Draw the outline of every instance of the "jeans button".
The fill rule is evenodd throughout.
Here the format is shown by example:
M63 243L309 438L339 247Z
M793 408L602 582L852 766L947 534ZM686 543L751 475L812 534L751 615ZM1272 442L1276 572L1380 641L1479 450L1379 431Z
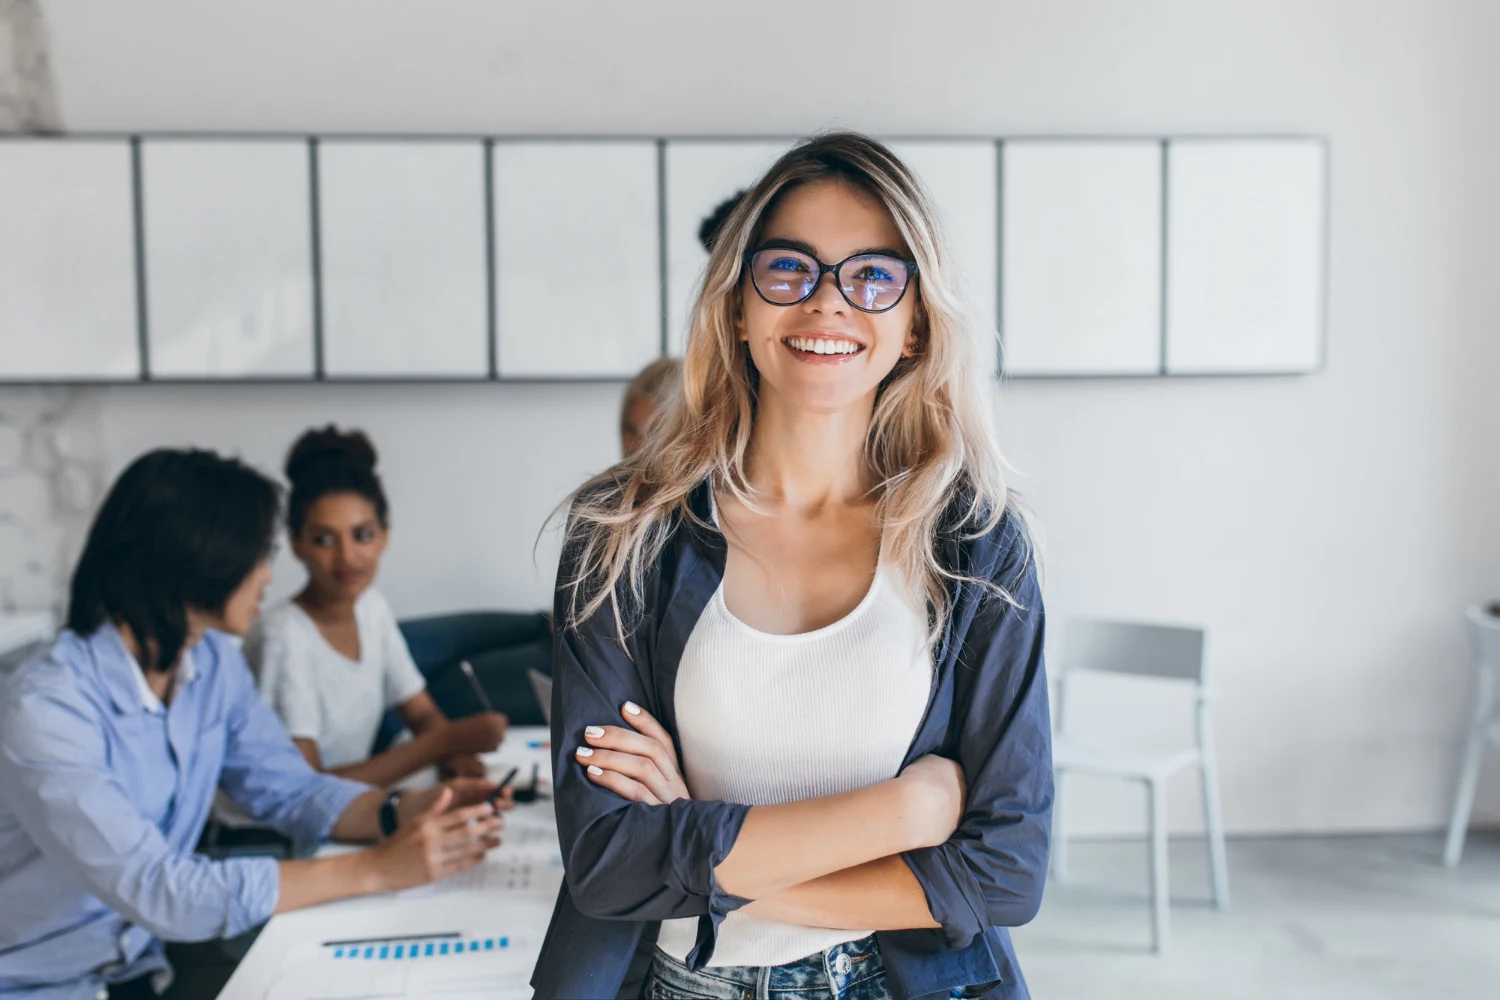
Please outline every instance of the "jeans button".
M847 953L841 953L836 956L834 963L834 969L835 973L841 976L847 975L852 968L852 961L850 957Z

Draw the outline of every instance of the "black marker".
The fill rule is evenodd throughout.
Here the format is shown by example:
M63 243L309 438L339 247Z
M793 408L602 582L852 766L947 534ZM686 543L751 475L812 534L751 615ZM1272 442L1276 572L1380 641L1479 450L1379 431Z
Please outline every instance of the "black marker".
M343 947L413 941L419 941L449 939L462 937L462 933L458 931L451 932L437 932L430 934L417 934L363 939L341 940L332 940L323 942L321 947Z

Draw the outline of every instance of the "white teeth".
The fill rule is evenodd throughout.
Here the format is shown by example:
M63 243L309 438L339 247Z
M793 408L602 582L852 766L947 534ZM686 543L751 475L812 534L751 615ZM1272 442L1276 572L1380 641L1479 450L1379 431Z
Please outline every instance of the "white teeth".
M857 353L860 349L860 345L852 341L840 339L790 337L785 341L793 348L801 351L823 355L844 355Z

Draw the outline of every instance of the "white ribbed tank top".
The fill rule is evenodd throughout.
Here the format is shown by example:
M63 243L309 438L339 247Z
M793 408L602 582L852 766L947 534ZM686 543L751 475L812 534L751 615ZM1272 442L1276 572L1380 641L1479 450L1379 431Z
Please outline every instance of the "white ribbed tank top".
M764 633L738 620L726 606L721 583L688 638L676 678L675 699L679 748L687 786L694 798L761 805L804 800L861 788L895 776L926 711L932 679L932 662L926 639L926 609L882 563L863 601L843 619L813 632L790 635ZM721 926L711 966L763 966L783 964L868 935L871 931L818 928L765 919L741 910L728 914ZM696 941L698 919L664 920L657 944L667 954L684 961Z

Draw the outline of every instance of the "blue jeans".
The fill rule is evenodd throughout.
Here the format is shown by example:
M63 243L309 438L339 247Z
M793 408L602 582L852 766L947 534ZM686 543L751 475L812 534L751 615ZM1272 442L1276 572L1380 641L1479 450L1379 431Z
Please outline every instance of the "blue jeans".
M873 935L782 965L771 967L712 967L696 972L657 949L648 975L643 995L650 1000L835 1000L892 1000L880 952Z

